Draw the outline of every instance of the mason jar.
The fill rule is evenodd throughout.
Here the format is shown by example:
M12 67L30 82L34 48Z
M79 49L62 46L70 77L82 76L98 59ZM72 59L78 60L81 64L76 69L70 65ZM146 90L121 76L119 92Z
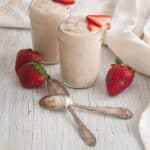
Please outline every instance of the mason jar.
M58 37L57 33L59 23L64 19L69 17L70 15L70 9L68 5L64 5L57 3L52 0L32 0L32 1L29 7L29 14L31 26L32 40L33 45L33 49L40 53L43 59L43 62L46 64L52 64L59 63Z
M97 28L96 30L90 31L87 29L87 22L84 18L80 17L71 17L73 18L68 18L62 21L59 26L58 33L59 42L60 60L61 71L62 79L65 85L66 85L73 88L87 88L92 86L96 81L99 74L100 66L100 61L101 47L104 30L101 30Z

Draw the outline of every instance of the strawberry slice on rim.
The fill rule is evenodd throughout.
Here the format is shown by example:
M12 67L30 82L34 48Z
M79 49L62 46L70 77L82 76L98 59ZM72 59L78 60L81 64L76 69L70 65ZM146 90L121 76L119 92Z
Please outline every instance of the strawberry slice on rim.
M93 15L88 15L86 18L86 19L88 22L93 24L97 26L98 27L102 27L101 20L97 17L96 17Z
M56 2L66 5L70 5L75 3L75 0L54 0L52 1Z
M92 31L98 27L91 23L88 23L87 27L89 31Z
M106 23L106 29L110 29L110 23Z
M88 20L89 26L88 24L88 29L91 31L92 26L90 25L92 24L100 28L101 29L110 29L110 22L112 18L111 16L107 15L88 15L86 18L87 22Z

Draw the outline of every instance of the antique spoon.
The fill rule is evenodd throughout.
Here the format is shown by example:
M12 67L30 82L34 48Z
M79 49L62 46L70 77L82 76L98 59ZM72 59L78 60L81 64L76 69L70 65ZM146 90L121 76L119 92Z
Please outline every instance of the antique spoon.
M80 104L72 103L71 101L71 97L70 99L69 93L65 87L57 80L56 79L52 79L52 80L48 82L48 87L47 85L49 95L56 95L60 97L62 96L61 101L57 102L59 101L53 101L53 106L54 104L57 108L57 104L60 108L60 105L64 110L66 106L65 104L67 101L67 103L69 102L72 107L76 107L82 109L91 110L89 111L94 111L105 114L105 115L109 115L117 117L121 119L129 119L134 116L133 115L133 114L128 108L124 107L109 107L111 106L100 107L88 106Z
M83 104L72 103L71 99L69 99L71 98L65 95L59 95L61 94L57 95L56 94L54 95L48 95L44 97L40 100L40 105L45 107L45 108L57 111L65 110L66 109L70 106L73 107L77 107L81 109L86 109L92 111L94 111L102 113L106 115L109 115L117 117L121 119L128 119L132 117L133 115L133 114L128 108L124 107L107 107L109 106L103 107L98 107L82 105Z
M69 99L67 100L63 98L63 95L57 95L56 94L52 95L46 96L42 98L41 99L39 102L40 106L44 108L52 110L59 111L67 109L69 110L74 118L74 121L75 119L77 126L78 124L79 133L81 137L86 144L90 146L94 146L96 143L96 139L94 135L93 134L80 119L75 112L73 108L69 103L70 102Z

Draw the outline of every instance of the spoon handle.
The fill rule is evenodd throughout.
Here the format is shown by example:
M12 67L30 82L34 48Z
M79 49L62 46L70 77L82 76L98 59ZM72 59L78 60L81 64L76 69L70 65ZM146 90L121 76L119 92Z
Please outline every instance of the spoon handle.
M109 115L117 117L121 119L128 119L134 116L133 115L133 114L128 108L124 107L98 107L88 106L80 104L75 104L77 103L71 105L74 107L78 107L76 108L84 109L92 111L94 111L102 113L106 115Z
M68 106L68 108L74 118L74 120L75 120L77 124L79 129L79 133L81 137L86 144L90 146L94 146L96 143L96 139L92 132L90 131L80 119L75 112L72 106L70 106L72 105Z

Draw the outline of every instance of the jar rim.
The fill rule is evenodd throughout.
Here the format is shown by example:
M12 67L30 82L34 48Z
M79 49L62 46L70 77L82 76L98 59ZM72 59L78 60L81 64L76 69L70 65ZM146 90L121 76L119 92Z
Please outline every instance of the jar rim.
M32 0L30 4L29 5L29 15L31 12L36 16L40 15L43 16L48 14L49 13L44 13L39 11L36 10L38 9L34 9L33 4L32 4L34 0ZM64 11L65 9L67 13L68 10L70 13L70 8L72 8L68 5L67 7L64 7ZM38 15L37 13L38 12Z
M66 32L62 30L61 26L66 20L74 18L77 19L78 18L84 20L85 20L83 16L74 16L72 17L68 17L62 20L59 24L58 29L58 34L60 32L66 35L71 36L89 36L90 35L91 36L96 34L100 34L100 33L104 34L105 30L106 29L99 29L95 31L90 31L82 34L76 33L72 34L70 33L69 35L69 32Z

